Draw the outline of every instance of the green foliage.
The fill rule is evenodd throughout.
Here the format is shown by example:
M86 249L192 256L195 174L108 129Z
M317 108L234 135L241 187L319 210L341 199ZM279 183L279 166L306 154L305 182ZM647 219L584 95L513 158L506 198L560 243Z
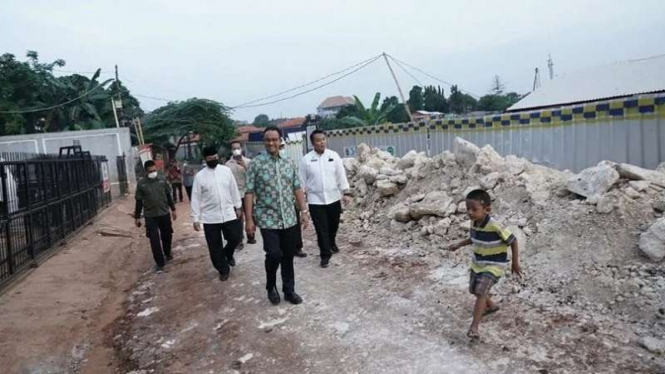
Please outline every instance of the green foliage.
M176 139L172 152L175 153L184 139L190 132L198 134L201 140L199 145L215 145L219 146L231 140L236 134L236 129L233 125L233 121L229 117L229 109L217 102L205 99L192 98L185 101L177 102L171 102L159 108L148 114L144 122L144 134L147 143L152 143L167 147L171 142L171 138Z
M26 133L32 133L37 131L54 132L65 130L96 129L116 126L110 99L115 93L115 86L110 85L111 80L99 81L100 69L90 78L77 74L58 77L53 76L53 68L65 66L65 61L59 59L49 63L40 63L37 51L27 51L27 61L18 61L13 54L0 55L0 111L18 111L49 107L66 102L80 96L84 95L81 99L56 108L35 112L16 114L0 114L0 135L8 135ZM124 109L119 113L120 119L139 117L143 115L138 102L129 92L129 90L120 84L120 90Z
M261 127L266 127L270 126L271 122L269 116L265 114L260 114L254 118L254 126Z
M477 100L471 96L463 93L458 89L457 85L453 85L451 88L451 94L448 100L450 111L457 114L462 114L470 112L476 110L477 104Z
M481 97L478 103L478 110L498 112L502 112L514 104L521 99L520 95L514 92L504 94L505 85L497 74L492 79L491 87L489 94Z
M444 113L449 111L448 104L443 91L440 87L426 86L424 90L423 96L424 106L424 110L429 111L433 111L440 112Z
M387 111L386 120L391 123L404 123L409 122L409 117L403 104L399 102L399 99L395 96L391 96L385 98L381 106L381 111ZM394 108L391 111L390 108Z
M409 93L409 99L406 101L412 113L419 110L423 110L424 106L423 89L419 86L414 85Z

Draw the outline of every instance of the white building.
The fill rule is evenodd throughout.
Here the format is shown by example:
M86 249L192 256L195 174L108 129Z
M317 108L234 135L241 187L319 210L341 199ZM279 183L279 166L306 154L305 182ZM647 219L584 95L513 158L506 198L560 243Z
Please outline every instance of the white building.
M317 108L317 113L320 117L324 118L333 117L340 111L342 107L356 104L355 101L352 97L338 96L333 96L325 99Z

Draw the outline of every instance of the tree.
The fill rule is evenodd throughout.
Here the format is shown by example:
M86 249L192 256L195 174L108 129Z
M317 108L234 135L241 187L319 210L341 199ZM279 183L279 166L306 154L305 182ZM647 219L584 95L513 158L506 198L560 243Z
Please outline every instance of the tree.
M220 145L229 141L236 135L236 130L229 116L229 109L218 102L205 99L192 98L185 101L171 102L155 110L147 115L144 125L145 141L168 147L172 138L176 140L171 150L172 154L176 153L182 142L191 131L199 135L201 145Z
M499 76L495 75L492 79L492 83L490 91L492 93L495 95L502 95L504 91L505 87L505 84L501 81Z
M520 100L521 96L514 92L503 94L505 88L505 84L501 82L499 76L493 76L490 92L486 95L481 97L478 103L478 109L485 111L502 112Z
M387 111L391 106L393 109L387 113L386 118L387 122L394 123L405 123L409 122L409 117L403 104L399 102L399 99L395 96L391 96L385 98L381 105L380 111Z
M265 114L260 114L254 118L254 126L263 127L269 127L271 122L269 116Z
M448 101L450 107L450 111L457 114L462 114L467 113L474 110L477 106L477 101L472 96L462 93L458 88L456 84L451 87L451 94Z
M423 92L422 88L419 86L413 86L409 93L409 98L407 103L412 113L419 110L423 110L424 105Z
M443 112L443 113L448 112L448 103L441 88L442 87L426 86L424 90L423 96L424 102L424 110L428 111Z

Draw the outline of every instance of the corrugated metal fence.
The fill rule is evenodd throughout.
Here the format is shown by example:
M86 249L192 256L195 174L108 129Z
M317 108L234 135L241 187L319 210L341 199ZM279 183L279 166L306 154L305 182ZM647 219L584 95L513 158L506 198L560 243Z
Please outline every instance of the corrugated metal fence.
M411 150L424 151L432 156L451 149L454 137L461 137L480 146L489 144L503 155L511 154L526 158L533 162L562 170L568 169L576 172L604 160L629 163L648 168L655 168L665 157L665 94L653 94L544 110L521 112L488 116L403 124L394 124L330 131L328 135L329 148L336 151L343 157L354 157L358 143L363 143L386 150L396 156L402 156Z

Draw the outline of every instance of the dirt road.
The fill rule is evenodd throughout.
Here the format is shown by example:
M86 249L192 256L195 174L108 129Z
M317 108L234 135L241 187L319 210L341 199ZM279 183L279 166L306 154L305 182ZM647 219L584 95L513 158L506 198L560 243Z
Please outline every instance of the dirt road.
M132 200L119 200L99 216L92 225L85 228L58 251L55 255L33 271L17 285L6 291L0 298L0 370L3 374L16 373L46 374L51 373L77 373L104 374L117 372L115 355L111 346L106 344L107 332L116 318L124 313L123 304L129 290L143 271L147 269L151 260L148 250L138 248L137 243L143 240L138 230L132 230L130 216Z
M469 345L463 337L469 322L469 313L457 316L446 309L446 300L435 299L436 283L418 284L410 280L413 273L420 271L417 264L381 263L371 255L342 241L342 253L334 257L330 269L320 269L312 229L306 231L305 249L311 254L307 259L296 259L297 290L306 302L296 307L284 302L278 306L269 305L265 294L263 262L264 257L261 244L250 246L236 255L238 265L227 282L220 282L209 260L203 236L190 230L189 222L178 223L179 240L174 250L176 259L163 274L148 274L141 279L131 296L127 315L120 324L114 340L126 362L126 370L153 370L158 373L458 373L520 372L521 363L512 364L508 358L483 359L483 349Z

